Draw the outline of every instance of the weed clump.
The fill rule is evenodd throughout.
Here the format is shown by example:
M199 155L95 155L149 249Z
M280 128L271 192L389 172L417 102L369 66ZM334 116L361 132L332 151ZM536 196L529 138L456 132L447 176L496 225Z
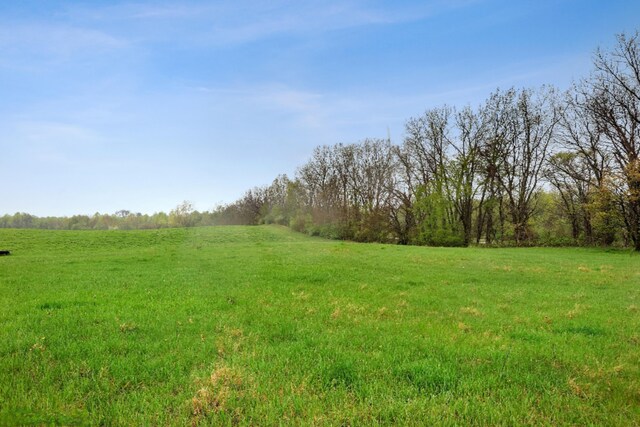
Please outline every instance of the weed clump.
M233 368L224 365L215 369L214 371L207 379L198 381L200 387L191 400L192 425L196 425L206 418L215 414L228 415L237 422L241 418L243 405L241 404L250 387L246 377L239 369Z

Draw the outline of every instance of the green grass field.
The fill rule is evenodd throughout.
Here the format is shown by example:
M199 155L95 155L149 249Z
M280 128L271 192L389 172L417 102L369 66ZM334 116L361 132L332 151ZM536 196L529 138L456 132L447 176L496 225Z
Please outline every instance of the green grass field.
M66 231L0 230L0 249L12 249L12 256L0 257L0 425L50 424L157 425L372 425L515 425L640 425L640 256L628 252L587 249L450 249L339 242L306 237L283 228L262 226L130 231Z

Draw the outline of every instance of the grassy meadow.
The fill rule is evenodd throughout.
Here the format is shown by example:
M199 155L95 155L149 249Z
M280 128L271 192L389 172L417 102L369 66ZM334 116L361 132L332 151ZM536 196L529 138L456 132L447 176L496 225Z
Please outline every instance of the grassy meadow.
M332 241L307 237L280 227L262 226L125 231L78 231L0 230L0 249L12 249L12 256L0 257L0 425L374 425L640 425L640 256L625 251L539 248L511 249L407 247Z

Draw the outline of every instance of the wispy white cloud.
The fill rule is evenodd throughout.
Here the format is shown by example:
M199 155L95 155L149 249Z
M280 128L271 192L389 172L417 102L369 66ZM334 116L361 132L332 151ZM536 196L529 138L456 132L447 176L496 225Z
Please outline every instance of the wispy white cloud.
M261 108L270 110L275 113L278 112L281 114L288 115L300 126L311 128L319 128L326 125L327 113L327 102L330 102L327 96L317 92L297 89L283 84L274 84L265 86L254 92L251 97L253 102Z
M10 137L4 142L19 141L19 147L13 147L13 151L20 157L30 158L35 162L49 166L66 167L74 167L81 165L86 153L93 152L100 145L102 138L99 134L90 128L76 123L60 122L56 121L27 119L13 122L6 132Z
M102 7L73 6L64 14L70 19L76 21L88 21L100 24L109 23L116 25L133 40L142 41L171 39L178 43L182 37L187 41L218 45L241 44L279 35L308 34L374 25L395 24L427 18L449 10L468 6L482 0L433 0L415 3L376 5L360 0L343 1L329 0L324 1L306 0L297 1L275 0L268 2L252 0L240 0L235 2L205 4L194 2L184 2L167 4L128 2Z
M16 126L23 135L25 140L40 145L52 143L62 143L76 148L80 145L85 145L95 138L95 134L88 129L72 124L59 122L41 121L25 121L16 123Z
M127 46L127 42L123 39L95 29L79 27L73 25L44 23L11 24L3 23L0 27L0 51L17 53L27 51L43 54L57 55L68 55L80 52L96 54L106 50L119 49Z
M303 152L310 151L313 146L320 144L331 144L343 141L352 142L365 137L385 136L388 126L393 127L396 135L400 134L407 111L413 105L422 105L418 94L392 94L373 91L362 91L351 93L340 93L333 91L323 91L294 86L280 82L264 84L248 85L233 88L195 87L191 91L209 99L210 105L224 105L228 115L236 117L242 116L240 122L252 123L253 132L260 132L258 128L267 120L271 121L269 137L286 144L296 143ZM237 136L245 134L246 130L238 128L233 130ZM238 121L234 118L229 118L230 124Z

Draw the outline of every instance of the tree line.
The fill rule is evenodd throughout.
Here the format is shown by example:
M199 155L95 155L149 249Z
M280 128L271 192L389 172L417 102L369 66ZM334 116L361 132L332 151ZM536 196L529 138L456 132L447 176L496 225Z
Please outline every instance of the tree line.
M217 224L215 211L206 211L200 212L194 209L190 202L184 201L168 213L158 212L151 215L133 212L126 210L120 210L112 214L102 214L98 212L92 215L75 215L68 217L58 217L54 216L40 217L22 212L18 212L12 215L0 216L0 228L25 228L63 230L105 230L120 229L124 230L141 229L153 229L175 227L211 226Z
M22 213L0 217L0 227L22 227L76 229L140 228L269 223L280 224L314 235L357 241L446 246L567 244L630 246L640 252L640 33L630 35L620 34L613 49L595 51L592 72L563 93L549 86L533 89L496 89L481 106L457 109L446 105L432 108L406 121L404 140L398 145L387 139L366 139L356 144L340 144L315 147L309 160L298 168L293 178L279 174L270 185L250 189L237 201L200 213L185 201L168 214L145 215L122 211L108 215L39 218Z
M308 161L298 168L294 178L280 175L270 185L249 190L238 201L217 209L217 221L227 224L278 223L313 234L342 239L429 245L509 244L518 245L549 244L624 245L640 251L640 37L637 31L633 36L619 35L614 49L595 51L592 73L563 94L551 88L495 90L481 106L458 109L447 106L432 108L406 122L405 137L399 146L386 139L366 139L358 143L317 147Z

